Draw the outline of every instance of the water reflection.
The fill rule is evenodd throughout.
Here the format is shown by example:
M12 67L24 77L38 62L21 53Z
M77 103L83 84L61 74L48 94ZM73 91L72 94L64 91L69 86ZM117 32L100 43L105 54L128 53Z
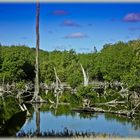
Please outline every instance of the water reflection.
M7 97L4 102L0 100L0 136L15 136L16 134L21 128L25 123L26 119L26 113L27 115L26 111L21 111L19 107L19 106L15 100L15 98L11 97Z
M70 111L70 106L59 106L55 109L50 109L48 105L42 105L41 107L36 105L34 108L35 111L34 111L32 116L28 122L23 126L19 132L19 133L24 131L26 133L30 132L30 131L34 133L39 134L39 132L43 133L44 132L53 130L57 132L61 132L66 128L69 130L81 132L89 132L102 133L114 135L125 136L140 137L140 123L139 119L133 120L120 116L109 114L96 114L98 113L93 114L89 113L87 114L83 113L79 113Z
M26 111L22 111L17 113L14 114L14 116L13 114L11 118L4 123L1 127L0 135L3 136L15 136L16 134L21 128L24 124L26 120L26 116L27 112Z
M54 107L49 106L51 105L45 104L36 104L32 105L28 104L26 105L30 113L29 117L26 116L25 112L21 112L18 103L16 103L14 98L7 98L4 104L0 103L0 135L3 136L15 136L15 135L23 132L27 133L32 132L37 136L44 132L52 132L53 129L55 133L56 132L61 132L67 129L69 130L80 132L93 132L98 133L113 134L123 136L132 136L140 137L140 119L136 118L132 120L128 118L116 115L108 114L89 113L79 112L80 113L71 111L71 106L69 105L58 105Z

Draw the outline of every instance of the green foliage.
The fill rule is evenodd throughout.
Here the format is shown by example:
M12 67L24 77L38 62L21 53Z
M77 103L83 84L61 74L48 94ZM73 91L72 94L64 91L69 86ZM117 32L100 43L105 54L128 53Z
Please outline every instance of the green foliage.
M68 75L67 82L72 88L76 88L78 86L82 83L82 77L80 72L76 69L75 72L73 69L73 73L72 71L69 77Z
M16 89L24 89L25 87L25 83L26 85L25 81L19 81L21 82L17 82L16 85Z
M1 73L2 63L2 56L1 58L2 53L1 55L2 50L2 46L0 44L0 71Z
M56 98L54 93L52 92L48 92L47 97L45 93L41 92L41 97L45 100L49 100L49 99L53 101L56 101Z
M124 73L128 72L131 67L132 60L133 56L134 55L132 50L133 48L129 46L130 45L122 42L118 42L118 43L112 45L110 44L105 45L104 47L99 54L96 59L96 71L100 71L102 73L103 79L107 80L108 81L113 81L115 80L120 81Z
M53 81L55 80L54 70L54 66L53 63L45 61L41 63L40 66L40 81L44 82L48 84L49 84Z
M2 62L1 66L0 81L2 81L3 77L6 82L19 81L24 79L25 80L33 80L34 76L34 72L33 59L31 52L31 49L28 48L24 46L16 47L18 46L13 46L9 47L5 46L2 46L1 51L1 56Z
M106 103L107 102L111 101L115 99L121 100L122 97L121 97L119 93L118 94L115 90L109 89L106 91L107 93L106 97L105 95L106 99Z
M108 44L104 45L103 49L99 52L77 54L74 50L64 51L59 51L55 50L51 52L40 50L39 54L40 58L39 57L40 63L40 82L44 82L50 84L55 81L54 67L56 68L57 74L60 80L68 84L73 88L77 88L78 86L82 85L83 81L83 77L80 65L81 63L87 73L88 73L90 82L94 80L103 81L108 81L112 82L115 81L119 81L123 83L131 90L140 91L140 62L140 40L134 40L127 43L122 42L118 42L114 44ZM34 70L35 60L35 48L29 48L25 46L4 46L0 45L0 81L2 84L3 79L7 82L13 82L13 81L17 82L21 81L26 80L34 81L35 74ZM88 91L83 91L86 92L93 93Z
M5 97L5 101L4 105L2 100L0 100L0 112L1 116L0 114L0 120L7 121L9 119L10 119L11 116L15 113L20 111L20 109L18 103L15 99L14 97L7 97L6 99Z
M95 92L93 91L92 86L85 86L87 87L83 86L79 86L77 90L77 94L79 97L83 96L81 97L90 98L96 98L96 96L97 96Z
M60 102L70 103L70 105L75 106L79 105L81 101L80 101L78 96L76 94L72 94L69 92L64 92L61 97L60 100Z

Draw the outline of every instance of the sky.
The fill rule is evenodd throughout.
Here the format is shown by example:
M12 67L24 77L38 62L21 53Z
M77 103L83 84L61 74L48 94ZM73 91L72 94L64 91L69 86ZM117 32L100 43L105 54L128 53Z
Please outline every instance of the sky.
M77 52L93 52L95 46L99 52L106 43L114 43L120 41L126 42L130 40L139 39L140 37L140 3L41 3L40 6L40 48L44 50L50 51L55 50L66 50L73 49ZM36 3L0 3L0 43L3 45L26 45L30 47L35 47L36 41L35 25L36 21Z

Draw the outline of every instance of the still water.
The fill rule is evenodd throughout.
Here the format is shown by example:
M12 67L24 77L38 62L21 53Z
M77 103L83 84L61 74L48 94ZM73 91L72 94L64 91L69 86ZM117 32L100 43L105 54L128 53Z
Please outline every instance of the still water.
M83 114L76 112L72 112L70 111L66 113L64 110L59 113L54 112L47 109L45 112L45 110L41 111L38 112L39 116L40 126L40 132L50 131L53 130L59 132L57 131L62 131L66 128L73 131L88 132L102 133L106 134L115 135L126 137L140 137L140 121L136 120L132 120L121 116L118 116L110 114L87 114L81 113ZM36 130L36 112L34 112L31 118L30 117L22 127L18 133L22 132L23 131L27 133L28 131L35 132Z

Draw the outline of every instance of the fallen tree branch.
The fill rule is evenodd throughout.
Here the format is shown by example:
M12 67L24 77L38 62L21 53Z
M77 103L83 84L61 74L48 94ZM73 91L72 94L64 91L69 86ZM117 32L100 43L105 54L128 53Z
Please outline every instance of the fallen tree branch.
M103 105L116 104L123 104L127 102L123 101L117 101L117 99L107 102L103 103L95 103L98 105Z
M91 107L87 108L76 108L72 109L72 111L83 112L94 112L107 113L115 114L122 115L127 117L132 118L133 116L131 112L132 111L123 110L115 111L109 110L105 110L101 108Z

